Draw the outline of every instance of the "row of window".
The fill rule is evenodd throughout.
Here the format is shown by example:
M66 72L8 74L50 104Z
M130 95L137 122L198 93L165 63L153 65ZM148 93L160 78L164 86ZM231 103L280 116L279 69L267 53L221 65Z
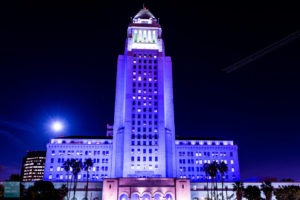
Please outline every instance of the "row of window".
M205 156L207 156L218 157L216 156L225 157L227 155L226 152L219 152L221 153L215 152L203 152L204 157ZM177 153L179 154L177 155L182 156L194 156L194 152L187 152L181 151ZM200 152L195 152L195 156L197 157L201 157L202 155L202 153ZM233 152L229 152L229 153L231 157L233 156Z
M137 105L140 106L142 105L143 102L143 106L152 106L153 101L142 101L144 102L140 101L137 101L133 100L132 103L133 106ZM158 105L157 101L154 101L154 106L157 106Z
M152 126L153 123L156 127L158 125L158 121L154 121L150 120L149 121L145 120L143 122L139 120L137 121L132 121L132 125L135 125L142 126L140 125L147 126L145 125ZM157 130L157 127L156 128Z
M158 158L156 155L153 160L153 158L154 157L150 156L149 155L148 160L146 156L140 157L141 156L134 157L136 156L131 156L131 160L132 162L136 161L140 162L138 161L153 161L158 162Z
M202 167L195 167L191 166L187 167L183 166L184 167L180 167L179 170L181 172L196 172L194 171L199 172L203 172L204 170L204 168ZM235 172L235 168L231 168L231 172Z
M107 176L109 175L104 173L102 174L90 174L90 179L95 180L99 180L105 178L109 177ZM70 174L69 177L66 175L60 174L56 174L55 177L56 180L67 180L67 179L71 180L72 178L72 177ZM80 174L78 174L78 180L82 180L80 179L86 180L86 174L83 174L83 176ZM52 180L54 178L52 174L51 173L48 177L49 180Z
M142 84L141 82L135 83L137 82L133 82L133 88L138 89L148 89L148 90L151 94L153 89L153 91L157 91L157 88L152 88L152 86L158 87L157 86L157 84L148 83L148 85L146 82Z
M104 171L108 171L108 166L100 166L102 167L98 166L93 166L91 170L92 171L101 171L99 170ZM58 166L56 169L56 171L65 171L63 167ZM53 171L53 166L50 166L50 171ZM72 168L70 168L70 171L72 171Z
M192 159L179 159L179 164L193 164L200 165L204 163L209 163L207 164L211 163L211 160L206 160L194 159L196 160ZM223 163L228 164L228 161L226 160L212 160L215 161L218 163L221 162L225 162ZM230 164L234 164L234 161L232 160L230 160Z
M156 55L148 54L135 54L137 53L133 54L133 57L143 58L141 57L146 58L152 58L156 59L158 57Z
M66 151L68 156L69 155L93 155L91 154L96 155L100 155L107 156L111 153L108 151L84 151L78 150L80 151L68 150L68 151L63 150L59 150L58 153L58 155L62 156L66 154ZM55 150L52 150L51 155L54 156L55 156Z
M132 119L135 119L137 116L137 119L140 119L142 117L144 119L146 119L147 118L147 114L132 114ZM150 119L152 119L152 115L154 119L157 119L158 117L158 115L156 114L148 114L148 118Z
M138 60L133 60L133 64L140 63L138 64L143 64L141 63L146 64L148 64L146 63L153 64L151 63L157 64L157 60L155 59L136 59ZM156 68L153 69L157 69L157 67L155 64L154 68L155 66Z
M152 170L153 169L153 165L152 164L146 165L141 166L140 164L134 165L136 164L131 164L131 169L141 169L148 170L146 169ZM154 167L156 170L158 168L158 164L155 164Z
M131 151L132 154L136 152L135 151L139 154L141 153L141 149L137 148L139 149L132 148ZM153 149L148 149L148 153L151 154L152 154L153 150ZM144 154L147 153L147 149L142 149L142 151ZM155 152L157 154L158 153L158 149L154 149L154 154Z
M153 146L153 145L156 146L158 145L158 141L131 141L131 145L134 146L136 145L139 146L141 145L146 146L146 145Z
M131 139L158 139L158 134L153 134L155 135L149 134L150 135L145 134L141 135L142 134L139 134L135 135L137 134L132 134L131 137ZM149 130L150 132L150 129Z
M101 159L97 158L97 159L96 158L92 159L93 163L100 163L101 160L101 163L108 163L109 161L109 159L107 158L103 158ZM57 163L63 163L68 159L62 158L58 158L57 161ZM51 158L50 163L54 163L55 161L55 159L53 158ZM82 162L83 162L83 161L82 157L81 159L76 159L78 160ZM70 159L72 158L67 158Z

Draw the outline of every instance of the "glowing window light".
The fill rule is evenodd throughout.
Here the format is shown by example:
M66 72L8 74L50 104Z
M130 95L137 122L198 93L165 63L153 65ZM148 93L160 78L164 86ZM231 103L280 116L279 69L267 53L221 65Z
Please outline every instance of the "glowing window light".
M139 81L143 80L142 79L139 75L138 80Z
M136 99L136 96L131 97L134 99Z
M141 93L141 90L138 90L138 93Z
M152 78L149 78L150 83L152 80Z

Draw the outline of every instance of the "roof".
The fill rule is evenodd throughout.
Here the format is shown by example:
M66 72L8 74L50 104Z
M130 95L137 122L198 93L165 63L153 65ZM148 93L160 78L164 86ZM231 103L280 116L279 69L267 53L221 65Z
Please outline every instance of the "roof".
M139 19L137 18L144 19L155 19L155 16L146 8L141 9L135 16L134 19Z
M57 137L53 139L112 139L112 137L110 136L64 136L62 137Z

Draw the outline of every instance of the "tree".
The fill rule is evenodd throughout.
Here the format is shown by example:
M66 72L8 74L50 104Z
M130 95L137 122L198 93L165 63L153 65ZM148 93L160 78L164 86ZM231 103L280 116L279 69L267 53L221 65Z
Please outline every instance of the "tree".
M9 178L9 181L21 181L21 176L18 174L11 174Z
M216 161L213 162L209 164L204 164L204 168L206 172L206 173L211 179L211 198L214 199L212 198L216 199L216 191L215 193L216 189L215 182L218 170L217 165L218 165Z
M0 186L0 200L4 199L4 187L1 183Z
M244 197L248 199L249 200L261 200L261 192L258 186L254 186L251 185L247 186L244 190Z
M222 161L222 162L217 165L218 171L219 171L221 175L222 187L222 200L224 200L224 193L223 195L224 189L224 176L227 171L228 173L228 168L227 164L224 164L226 163Z
M299 200L300 198L300 186L289 185L287 186L279 186L279 188L274 191L274 195L275 195L277 200Z
M270 181L264 181L261 185L261 189L263 192L266 198L266 200L270 200L272 199L272 195L274 188L271 183Z
M76 200L75 194L76 194L77 185L78 179L78 175L83 167L83 165L81 161L73 159L71 159L71 165L73 177L74 186L73 189L73 196L72 200Z
M208 163L204 163L203 168L203 169L205 173L206 180L207 186L206 184L207 195L207 199L209 199L209 191L208 186L209 172L209 167L208 169L209 165Z
M61 200L65 197L66 193L61 193L60 190L55 189L53 183L49 181L39 181L35 182L33 186L32 186L27 189L27 193L24 196L24 200Z
M238 200L242 200L244 188L243 182L239 181L236 181L233 185L233 191L237 192L236 193L236 199Z
M67 172L67 175L66 186L69 192L69 188L71 187L71 182L69 186L69 174L71 167L71 162L68 158L63 164L62 168ZM69 193L68 191L67 200L69 200L70 196L69 197Z
M87 178L86 182L87 182L86 186L85 190L86 188L85 195L85 200L89 199L87 198L88 194L88 185L89 181L88 183L89 177L89 171L93 166L93 162L91 158L89 158L85 160L83 164L83 168L87 173Z

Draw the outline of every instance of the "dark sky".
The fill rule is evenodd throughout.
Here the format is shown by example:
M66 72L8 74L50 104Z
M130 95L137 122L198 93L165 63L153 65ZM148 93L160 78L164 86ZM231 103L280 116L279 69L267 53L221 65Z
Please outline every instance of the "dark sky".
M221 70L300 29L300 12L294 2L261 4L254 1L196 1L191 1L149 0L144 3L159 20L163 30L166 54L172 58L173 70L176 134L180 136L213 137L234 140L239 147L240 170L243 179L251 177L271 177L300 179L299 169L300 165L299 145L300 141L300 69L300 39L292 41L256 60L230 73ZM113 124L116 67L118 53L123 55L127 28L131 18L142 8L143 1L137 0L109 1L88 1L35 1L13 2L9 5L1 3L0 22L0 155L0 179L6 178L11 173L19 173L22 159L28 150L46 150L46 144L50 138L58 136L49 132L47 125L51 119L58 117L65 120L67 127L63 135L105 135L106 122Z

